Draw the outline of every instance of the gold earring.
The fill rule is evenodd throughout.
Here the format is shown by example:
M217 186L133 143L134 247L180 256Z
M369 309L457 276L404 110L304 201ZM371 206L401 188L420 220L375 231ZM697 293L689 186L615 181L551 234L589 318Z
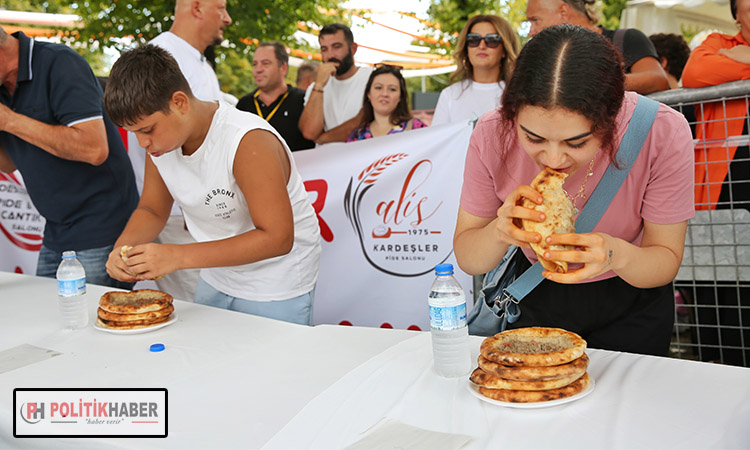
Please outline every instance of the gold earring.
M737 21L736 24L737 29L741 31L742 29L742 25L740 21Z

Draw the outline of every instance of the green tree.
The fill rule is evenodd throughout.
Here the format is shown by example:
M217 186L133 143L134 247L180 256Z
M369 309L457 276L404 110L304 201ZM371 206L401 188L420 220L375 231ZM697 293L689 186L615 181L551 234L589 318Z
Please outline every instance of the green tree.
M626 7L627 0L602 0L602 18L600 22L604 27L612 29L618 29L620 24L620 19L623 11Z
M227 7L233 22L225 31L225 37L229 45L216 47L217 74L223 90L237 96L244 95L252 86L249 56L259 41L274 40L296 44L292 35L297 29L299 23L305 21L318 24L340 21L337 11L338 0L257 0L250 3L239 0L228 0ZM121 50L127 46L145 42L170 28L173 18L174 2L146 0L91 0L79 2L68 0L75 12L83 18L84 26L79 32L78 41L93 49L112 47Z
M51 29L62 33L62 41L73 48L87 60L96 74L101 74L106 71L111 64L108 57L97 49L93 49L84 43L77 42L77 33L73 30L65 28L59 28L42 25L40 26L28 26L31 28L36 28ZM71 0L3 0L3 8L12 11L21 11L36 12L54 14L75 14L75 8L70 5Z
M13 11L25 11L51 13L71 13L72 9L68 4L71 2L64 0L3 0L1 9Z
M526 0L495 0L490 2L479 0L431 0L431 4L428 10L428 15L439 27L441 31L449 36L455 41L455 38L462 29L469 18L478 14L493 14L505 18L517 31L525 18Z

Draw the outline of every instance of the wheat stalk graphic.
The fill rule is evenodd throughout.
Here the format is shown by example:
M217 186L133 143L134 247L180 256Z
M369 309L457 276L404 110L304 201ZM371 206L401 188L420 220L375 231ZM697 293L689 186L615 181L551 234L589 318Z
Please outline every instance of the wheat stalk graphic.
M365 193L376 184L375 183L388 167L406 158L409 154L401 153L396 153L379 159L373 162L360 172L357 178L356 188L354 178L351 178L344 197L344 207L346 215L359 239L363 254L373 266L387 273L391 273L371 261L364 247L364 242L362 229L359 216L359 206Z
M408 156L406 153L398 153L384 157L372 163L359 174L358 179L365 184L371 184L377 181L377 177L383 173L388 167ZM365 177L364 181L361 180Z

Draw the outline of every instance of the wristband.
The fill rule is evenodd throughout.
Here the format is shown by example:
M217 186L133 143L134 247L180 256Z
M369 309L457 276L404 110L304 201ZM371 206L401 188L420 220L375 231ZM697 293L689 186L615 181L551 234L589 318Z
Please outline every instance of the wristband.
M324 93L324 90L322 88L313 88L312 91L322 93L320 94Z

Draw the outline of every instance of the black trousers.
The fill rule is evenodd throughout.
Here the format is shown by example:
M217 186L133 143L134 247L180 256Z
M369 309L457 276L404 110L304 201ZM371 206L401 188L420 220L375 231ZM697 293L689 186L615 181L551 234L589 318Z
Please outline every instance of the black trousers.
M556 327L577 333L587 341L588 347L600 349L661 356L667 356L673 328L675 302L671 283L661 287L646 289L633 287L618 277L596 282L577 284L560 284L545 279L520 303L521 315L517 322L509 324L508 328L535 326ZM530 265L524 256L523 270Z

